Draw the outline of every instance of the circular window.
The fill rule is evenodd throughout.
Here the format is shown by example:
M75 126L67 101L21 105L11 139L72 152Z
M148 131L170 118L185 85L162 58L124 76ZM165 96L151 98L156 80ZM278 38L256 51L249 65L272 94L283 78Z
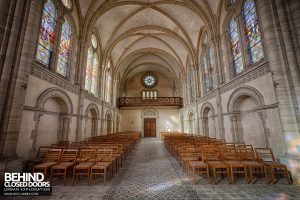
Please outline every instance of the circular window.
M72 5L71 0L61 0L63 4L66 8L71 9Z
M157 79L155 75L151 74L147 74L143 76L143 80L141 81L143 81L143 85L148 88L154 88L152 87L156 86L157 82Z

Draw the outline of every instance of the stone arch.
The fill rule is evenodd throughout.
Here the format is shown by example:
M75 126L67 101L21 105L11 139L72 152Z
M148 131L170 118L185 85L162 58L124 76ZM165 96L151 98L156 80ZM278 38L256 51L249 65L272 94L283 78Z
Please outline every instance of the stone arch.
M86 109L85 114L85 120L86 118L85 125L85 133L86 137L91 136L91 137L96 136L97 136L98 131L99 117L99 110L97 106L93 103L90 103Z
M188 126L187 126L189 134L194 134L195 132L195 124L196 116L193 110L189 110L187 116Z
M35 114L35 127L32 131L32 139L33 139L31 152L35 152L38 146L48 146L59 141L64 140L69 140L70 127L71 119L71 115L73 112L73 105L71 100L67 93L62 90L58 88L53 87L46 90L38 97L36 106L38 109Z
M112 123L113 121L112 116L113 118L112 113L110 110L107 110L106 115L105 113L106 125L106 133L108 134L112 134L113 129L112 128Z
M58 88L49 88L40 95L37 101L37 108L42 109L43 109L45 104L48 99L53 98L57 100L60 104L65 106L65 113L70 114L74 113L73 112L73 105L71 99L66 92Z
M270 131L267 127L266 122L266 111L262 109L265 104L264 99L261 93L256 89L252 87L248 86L243 86L232 93L229 99L227 107L230 118L231 124L231 130L233 141L238 142L244 142L252 145L255 147L270 147L269 141ZM250 120L253 123L249 123Z
M141 111L142 125L142 133L143 137L145 136L144 129L144 119L149 118L155 118L157 122L157 119L159 119L159 113L156 109L152 108L146 108Z
M216 114L215 116L215 111L212 104L208 102L205 102L202 106L200 111L202 123L202 129L203 135L216 138L217 137L216 130L215 120Z
M261 107L265 105L264 99L262 94L256 89L250 86L244 86L237 89L230 95L227 106L227 109L229 113L238 111L238 106L243 98L248 96L254 99L257 104L258 107Z

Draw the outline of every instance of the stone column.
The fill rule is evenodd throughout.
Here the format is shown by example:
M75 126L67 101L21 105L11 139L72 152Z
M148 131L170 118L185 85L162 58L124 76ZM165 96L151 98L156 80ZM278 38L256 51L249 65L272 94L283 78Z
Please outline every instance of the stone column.
M35 56L35 52L39 30L39 19L40 19L43 6L43 1L35 0L27 1L29 0L17 1L12 0L11 5L15 3L15 8L10 10L9 16L10 24L6 27L11 30L7 30L7 42L6 51L4 51L5 56L1 56L2 62L0 87L0 92L2 101L0 106L1 108L2 117L0 123L0 138L1 143L0 145L1 157L12 157L16 156L16 150L22 117L24 100L25 99L28 77L31 68L31 64Z
M261 0L257 2L257 9L259 16L261 31L263 35L263 40L266 50L265 58L269 60L270 69L272 72L275 88L275 92L277 99L283 134L286 141L287 151L291 151L290 143L300 138L299 133L299 128L297 120L297 115L296 113L299 108L297 106L297 102L295 99L295 92L293 82L297 87L298 83L299 75L295 67L295 57L292 52L289 39L290 35L288 33L289 31L286 22L284 22L285 15L284 11L284 7L282 7L282 0ZM288 60L287 56L292 56ZM292 75L291 73L296 73ZM296 74L298 78L295 77Z
M299 112L300 94L300 86L299 81L300 77L299 70L293 44L292 44L289 23L287 19L287 14L285 10L284 0L261 0L256 2L260 16L260 23L262 30L267 51L267 57L268 57L275 87L275 91L278 103L278 107L284 140L286 144L286 155L280 157L280 161L285 164L287 164L293 175L295 181L300 182L299 165L300 161L299 157L300 153L296 149L294 144L299 144L300 138L300 118ZM299 25L299 21L297 18L297 22Z

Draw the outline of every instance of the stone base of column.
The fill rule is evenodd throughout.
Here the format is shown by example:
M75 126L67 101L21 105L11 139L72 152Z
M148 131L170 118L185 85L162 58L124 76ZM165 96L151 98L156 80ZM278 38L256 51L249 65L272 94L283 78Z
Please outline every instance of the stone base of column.
M22 159L14 157L8 158L8 157L6 158L0 158L0 184L3 185L4 179L4 173L7 172L16 172L20 173L24 171L23 170L24 163Z
M300 154L298 155L286 155L279 158L280 162L281 163L287 165L289 170L290 170L293 178L293 184L295 184L300 185Z

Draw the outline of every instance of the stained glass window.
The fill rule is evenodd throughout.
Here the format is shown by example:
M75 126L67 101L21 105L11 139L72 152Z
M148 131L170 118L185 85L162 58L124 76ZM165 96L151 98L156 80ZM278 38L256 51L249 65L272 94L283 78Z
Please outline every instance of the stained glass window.
M213 90L215 87L215 78L214 73L215 75L214 69L215 69L214 65L215 67L214 58L215 60L214 55L212 47L210 47L208 51L208 64L209 64L208 68L209 80L209 90Z
M51 56L53 49L54 36L56 21L56 10L51 0L48 0L45 4L43 9L42 20L40 30L37 50L36 55L36 60L47 66L49 66Z
M204 93L206 93L214 89L215 87L215 71L214 73L215 66L214 55L212 47L210 47L206 53L201 57L202 77L203 85L203 89Z
M105 89L106 93L106 102L110 102L112 97L112 81L110 72L107 72L106 79L106 91Z
M230 42L232 54L232 58L234 74L238 74L244 70L243 59L242 54L242 50L239 35L238 25L234 19L232 19L229 24L229 32Z
M91 45L89 49L88 48L87 61L86 69L85 82L85 89L89 91L94 94L96 94L97 90L98 74L99 63L99 59L97 54L95 51L97 50Z
M193 68L190 68L189 79L189 86L188 84L189 89L190 101L191 102L195 100L195 96L194 83L194 77Z
M206 56L202 56L201 63L203 75L203 90L205 93L209 91L209 78L208 67L207 60Z
M245 0L244 2L243 11L244 21L245 25L246 35L248 43L248 49L249 53L250 61L251 64L255 63L264 58L263 48L262 43L260 30L254 1L252 0Z
M71 28L68 22L66 21L65 21L62 27L61 37L60 42L59 52L58 59L57 68L57 72L63 76L67 76L68 62L70 50L71 34Z

